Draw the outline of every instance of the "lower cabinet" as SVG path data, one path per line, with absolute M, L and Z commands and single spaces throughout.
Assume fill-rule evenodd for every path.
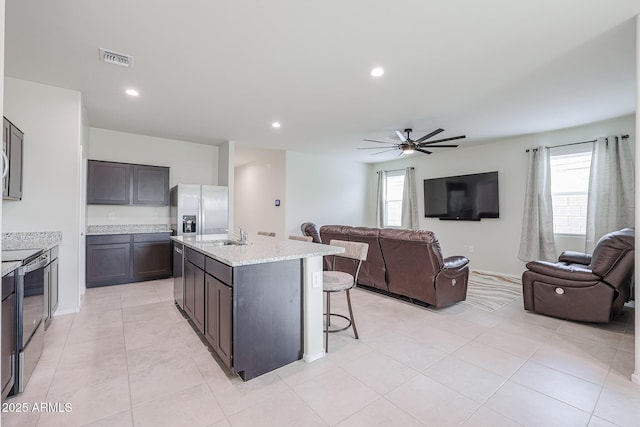
M 133 276 L 136 281 L 150 280 L 162 277 L 167 277 L 171 275 L 171 253 L 170 242 L 168 238 L 164 233 L 158 234 L 133 234 Z
M 170 233 L 145 233 L 139 234 L 93 235 L 87 236 L 86 245 L 86 287 L 92 287 L 104 286 L 166 278 L 171 276 L 171 254 Z
M 205 274 L 205 281 L 206 320 L 205 331 L 205 337 L 210 344 L 228 368 L 232 368 L 232 345 L 233 319 L 232 315 L 233 309 L 233 305 L 232 288 L 209 274 Z
M 184 268 L 185 302 L 185 310 L 190 317 L 197 328 L 201 333 L 205 334 L 205 288 L 204 255 L 189 248 L 185 248 L 184 253 L 185 257 Z

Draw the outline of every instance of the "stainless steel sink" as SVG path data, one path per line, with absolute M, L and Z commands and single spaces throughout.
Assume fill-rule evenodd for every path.
M 215 246 L 221 246 L 238 245 L 238 246 L 242 245 L 246 245 L 248 243 L 235 240 L 215 240 L 217 241 L 212 241 L 206 242 L 207 244 Z

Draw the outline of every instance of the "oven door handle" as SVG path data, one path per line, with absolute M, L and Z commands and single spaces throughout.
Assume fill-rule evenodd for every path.
M 41 255 L 37 260 L 30 263 L 24 266 L 24 274 L 29 273 L 45 267 L 50 262 L 48 254 L 44 254 L 46 255 Z

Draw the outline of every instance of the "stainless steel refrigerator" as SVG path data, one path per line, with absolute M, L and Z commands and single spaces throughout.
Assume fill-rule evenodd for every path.
M 228 187 L 222 186 L 191 184 L 179 184 L 170 189 L 170 206 L 171 226 L 176 235 L 188 237 L 200 236 L 210 234 L 218 234 L 227 233 L 228 225 Z
M 222 234 L 227 233 L 228 223 L 228 187 L 222 186 L 187 184 L 179 184 L 170 190 L 170 206 L 171 226 L 175 235 L 187 237 L 195 237 L 210 234 Z M 184 310 L 184 285 L 183 268 L 184 264 L 183 245 L 176 242 L 173 249 L 174 265 L 173 271 L 174 285 L 174 298 L 177 305 Z

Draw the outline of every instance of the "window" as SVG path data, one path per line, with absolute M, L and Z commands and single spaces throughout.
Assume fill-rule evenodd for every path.
M 591 157 L 591 151 L 575 153 L 552 155 L 550 160 L 551 168 L 551 186 L 553 210 L 554 234 L 586 234 L 586 224 L 587 202 Z
M 385 220 L 384 227 L 401 227 L 402 204 L 404 185 L 405 172 L 403 171 L 388 171 L 386 174 L 384 205 L 385 213 Z

